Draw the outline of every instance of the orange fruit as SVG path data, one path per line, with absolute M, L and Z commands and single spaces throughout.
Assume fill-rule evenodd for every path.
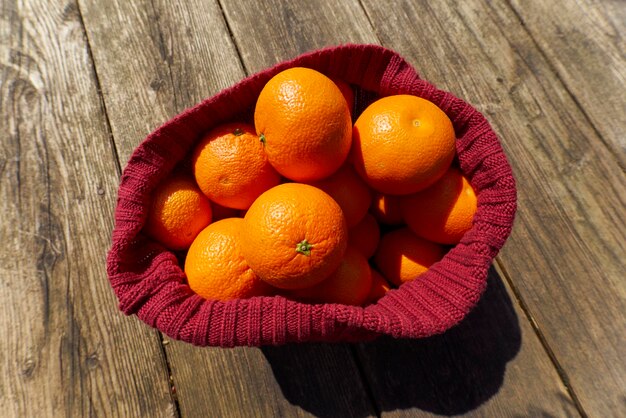
M 315 181 L 327 177 L 336 171 L 346 159 L 351 145 L 352 125 L 349 108 L 339 88 L 326 76 L 312 69 L 296 67 L 281 72 L 268 81 L 261 92 L 257 101 L 254 114 L 256 131 L 263 141 L 270 162 L 279 173 L 290 179 L 301 182 Z
M 352 159 L 357 171 L 371 187 L 384 194 L 401 195 L 414 193 L 431 185 L 444 174 L 452 162 L 455 152 L 455 134 L 453 126 L 447 115 L 430 101 L 412 95 L 397 95 L 382 98 L 368 106 L 355 122 L 353 134 Z
M 264 282 L 252 271 L 241 253 L 241 242 L 240 235 L 244 221 L 240 218 L 228 218 L 216 222 L 203 229 L 190 246 L 185 262 L 184 268 L 190 288 L 199 295 L 206 299 L 226 300 L 240 298 L 248 298 L 254 296 L 268 295 L 272 294 L 272 288 Z
M 370 190 L 357 174 L 347 165 L 345 165 L 332 175 L 322 180 L 310 183 L 309 184 L 322 190 L 327 193 L 338 203 L 342 210 L 346 219 L 349 228 L 359 223 L 367 213 L 371 200 Z
M 372 279 L 371 270 L 367 261 L 359 251 L 349 246 L 348 246 L 340 265 L 328 278 L 315 286 L 304 289 L 293 291 L 293 296 L 308 301 L 322 303 L 336 303 L 350 305 L 362 305 L 366 300 L 372 286 Z
M 294 289 L 312 286 L 327 278 L 339 266 L 347 245 L 347 227 L 341 208 L 328 194 L 313 186 L 296 183 L 286 183 L 275 187 L 264 193 L 252 204 L 244 218 L 245 226 L 242 232 L 242 251 L 251 268 L 264 280 L 273 286 L 284 289 Z
M 218 204 L 214 202 L 211 202 L 212 211 L 213 215 L 213 222 L 223 219 L 235 217 L 240 217 L 240 211 L 236 209 L 223 206 Z
M 421 274 L 427 271 L 431 265 L 443 258 L 445 252 L 443 247 L 435 243 L 428 241 L 413 234 L 409 229 L 405 227 L 390 232 L 382 237 L 380 244 L 374 258 L 374 262 L 382 274 L 396 286 L 400 286 L 402 283 L 414 280 Z
M 374 269 L 371 269 L 372 283 L 369 293 L 366 299 L 365 304 L 369 304 L 374 303 L 385 295 L 391 288 L 389 283 L 379 272 Z
M 451 168 L 440 180 L 428 188 L 404 199 L 402 203 L 403 214 L 408 227 L 416 234 L 431 241 L 443 244 L 455 244 L 459 242 L 464 234 L 472 227 L 472 221 L 477 208 L 477 199 L 473 189 L 467 180 L 457 168 Z
M 145 226 L 145 232 L 171 250 L 183 250 L 188 248 L 199 232 L 212 221 L 212 212 L 209 200 L 204 196 L 192 179 L 186 177 L 176 176 L 165 180 L 153 192 L 151 204 Z
M 353 115 L 354 101 L 354 92 L 348 83 L 342 80 L 336 78 L 332 78 L 332 80 L 337 86 L 341 92 L 347 104 L 350 111 L 350 115 Z
M 202 192 L 213 201 L 223 206 L 238 209 L 247 209 L 260 194 L 280 183 L 280 177 L 269 163 L 262 144 L 256 134 L 253 126 L 243 123 L 229 123 L 215 128 L 205 135 L 194 150 L 192 160 L 194 176 Z
M 349 244 L 358 250 L 368 259 L 372 257 L 376 251 L 380 238 L 380 228 L 374 217 L 368 213 L 358 224 L 349 229 L 348 234 L 349 240 Z
M 388 225 L 399 225 L 404 223 L 401 206 L 400 197 L 396 196 L 377 193 L 373 197 L 370 211 L 379 222 Z

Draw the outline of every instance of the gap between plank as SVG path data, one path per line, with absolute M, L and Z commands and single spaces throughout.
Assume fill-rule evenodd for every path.
M 588 415 L 584 409 L 570 382 L 568 375 L 561 365 L 536 321 L 530 312 L 520 293 L 514 284 L 504 264 L 497 256 L 494 263 L 502 273 L 501 275 L 509 286 L 516 300 L 538 339 L 553 365 L 559 377 L 566 389 L 576 408 L 583 418 L 588 418 Z
M 114 160 L 119 178 L 122 173 L 121 163 L 117 147 L 115 143 L 110 120 L 104 97 L 91 46 L 88 34 L 83 17 L 82 11 L 78 0 L 75 1 L 82 31 L 91 65 L 91 72 L 96 84 L 96 88 L 101 109 L 105 117 L 105 126 L 113 154 L 114 154 Z M 172 390 L 172 374 L 169 359 L 163 343 L 164 340 L 161 332 L 157 330 L 158 342 L 159 348 L 165 361 L 166 369 L 168 376 L 167 386 L 169 390 L 171 399 L 174 406 L 174 411 L 177 418 L 181 417 L 179 402 Z
M 520 26 L 523 30 L 530 38 L 535 48 L 546 62 L 548 67 L 559 81 L 567 94 L 570 97 L 582 114 L 585 120 L 599 138 L 604 147 L 614 159 L 622 171 L 626 171 L 626 167 L 623 167 L 620 159 L 611 145 L 606 140 L 590 117 L 586 110 L 577 97 L 570 89 L 566 81 L 562 78 L 560 73 L 547 54 L 537 41 L 530 30 L 526 26 L 523 18 L 514 7 L 510 0 L 504 2 L 518 20 Z M 488 7 L 493 11 L 492 6 L 486 1 Z
M 225 13 L 225 10 L 220 0 L 216 0 L 217 5 L 219 8 L 228 33 L 240 62 L 243 67 L 244 73 L 247 77 L 250 73 L 250 72 L 244 60 L 243 59 L 241 51 L 229 22 Z
M 502 272 L 502 275 L 507 282 L 513 293 L 514 297 L 522 310 L 554 367 L 560 379 L 564 385 L 576 408 L 583 418 L 588 418 L 588 415 L 583 408 L 576 394 L 571 386 L 569 378 L 559 362 L 546 339 L 522 298 L 517 288 L 513 283 L 508 272 L 498 257 L 495 257 L 494 262 Z M 615 156 L 610 146 L 609 147 L 576 98 L 566 85 L 555 68 L 524 25 L 522 20 L 510 3 L 510 0 L 507 0 L 507 6 L 512 9 L 524 31 L 529 35 L 535 47 L 546 61 L 558 80 L 560 81 L 568 95 L 572 98 L 594 131 L 601 139 L 603 143 L 612 155 Z M 357 0 L 368 21 L 374 35 L 377 39 L 378 43 L 382 45 L 380 38 L 376 32 L 369 14 L 363 4 L 362 0 Z M 360 362 L 359 365 L 359 372 L 362 372 Z

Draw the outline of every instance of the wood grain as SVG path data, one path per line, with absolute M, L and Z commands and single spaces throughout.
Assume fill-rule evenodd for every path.
M 105 257 L 111 232 L 118 172 L 78 10 L 74 2 L 54 3 L 3 0 L 0 4 L 0 145 L 0 235 L 3 241 L 0 252 L 0 327 L 3 333 L 0 342 L 0 409 L 5 417 L 72 416 L 175 416 L 174 404 L 170 396 L 167 369 L 155 332 L 122 315 L 116 308 L 117 302 L 106 277 Z
M 623 331 L 626 327 L 626 286 L 623 278 L 626 267 L 624 260 L 626 236 L 626 179 L 617 161 L 593 128 L 510 8 L 502 3 L 489 4 L 477 0 L 465 2 L 394 2 L 385 6 L 373 1 L 364 1 L 364 6 L 382 42 L 408 57 L 426 78 L 473 103 L 488 116 L 501 138 L 518 180 L 519 210 L 515 230 L 500 256 L 503 267 L 553 354 L 581 407 L 587 414 L 600 417 L 625 415 L 626 407 L 624 400 L 626 343 Z M 413 27 L 411 31 L 399 33 L 397 27 Z
M 490 282 L 493 288 L 482 308 L 465 324 L 441 339 L 423 342 L 403 342 L 387 341 L 360 346 L 358 351 L 363 370 L 371 386 L 374 398 L 382 415 L 428 416 L 434 413 L 450 413 L 483 416 L 502 416 L 518 414 L 553 413 L 558 416 L 569 416 L 577 414 L 572 401 L 551 362 L 518 305 L 511 306 L 510 293 L 495 278 Z M 231 1 L 222 3 L 232 31 L 247 68 L 257 70 L 314 48 L 345 42 L 371 42 L 377 39 L 363 11 L 356 2 L 324 2 L 313 7 L 304 2 L 263 1 L 255 10 L 249 10 L 244 1 Z M 405 32 L 397 21 L 404 10 L 394 6 L 385 18 L 375 25 L 385 26 L 394 36 L 407 38 L 407 42 L 420 45 Z M 316 22 L 317 28 L 310 28 L 315 34 L 295 40 L 283 34 L 295 30 L 296 22 Z M 427 376 L 429 370 L 464 379 L 453 388 L 442 379 Z M 473 357 L 462 352 L 465 343 L 475 346 L 486 346 L 484 353 L 476 347 L 474 355 L 483 363 L 472 364 Z M 444 356 L 438 351 L 452 345 Z M 421 385 L 430 384 L 427 393 Z M 272 48 L 261 48 L 267 41 Z M 379 8 L 388 8 L 382 3 L 377 3 Z M 537 381 L 542 383 L 529 390 Z M 479 366 L 489 368 L 484 372 Z M 525 397 L 532 391 L 532 398 Z
M 580 416 L 573 402 L 520 307 L 509 295 L 511 291 L 503 280 L 497 268 L 491 268 L 488 280 L 488 288 L 477 306 L 460 325 L 441 335 L 421 340 L 398 340 L 386 339 L 359 345 L 359 355 L 367 370 L 366 374 L 383 417 L 400 417 L 458 415 L 477 417 L 549 416 L 558 417 Z
M 81 6 L 114 136 L 121 162 L 126 161 L 133 149 L 152 129 L 180 112 L 246 76 L 231 39 L 217 2 L 116 1 L 108 2 L 81 0 Z M 188 344 L 172 341 L 166 348 L 182 416 L 269 416 L 277 414 L 298 416 L 335 411 L 346 416 L 369 416 L 371 408 L 352 356 L 344 345 L 303 352 L 298 348 L 286 347 L 280 351 L 280 359 L 267 360 L 260 349 L 243 348 L 232 350 L 193 347 Z M 284 387 L 273 371 L 275 363 L 304 364 L 309 368 L 300 380 L 294 371 L 291 382 Z M 325 401 L 321 406 L 293 403 L 290 397 L 312 396 L 317 394 Z M 291 387 L 302 389 L 302 393 L 293 391 Z M 340 382 L 341 386 L 327 383 Z
M 516 14 L 522 21 L 526 29 L 545 54 L 549 62 L 556 70 L 560 78 L 613 153 L 614 157 L 620 162 L 621 168 L 626 170 L 626 135 L 624 131 L 626 124 L 626 42 L 624 38 L 626 31 L 626 3 L 622 1 L 559 0 L 547 2 L 536 1 L 531 3 L 512 0 L 511 3 Z

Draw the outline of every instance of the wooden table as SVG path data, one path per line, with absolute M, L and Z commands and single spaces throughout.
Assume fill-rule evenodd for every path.
M 626 417 L 626 117 L 625 2 L 607 0 L 497 1 L 377 1 L 195 0 L 176 2 L 161 0 L 0 0 L 0 236 L 3 243 L 0 253 L 0 410 L 5 417 L 82 416 L 156 417 L 311 416 L 333 417 L 462 415 L 473 416 L 563 416 Z M 105 274 L 105 255 L 109 247 L 119 174 L 135 146 L 152 130 L 176 114 L 250 74 L 311 49 L 348 42 L 383 44 L 403 54 L 427 79 L 476 105 L 485 113 L 500 136 L 519 183 L 519 210 L 513 234 L 491 269 L 488 289 L 479 305 L 461 325 L 438 337 L 412 341 L 381 340 L 368 344 L 310 345 L 234 349 L 198 348 L 165 338 L 133 317 L 122 316 Z

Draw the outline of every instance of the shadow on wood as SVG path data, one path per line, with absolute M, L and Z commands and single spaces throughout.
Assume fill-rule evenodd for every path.
M 496 394 L 502 385 L 507 362 L 511 361 L 521 348 L 521 333 L 514 307 L 498 274 L 493 267 L 489 270 L 488 287 L 477 306 L 461 323 L 444 334 L 420 340 L 396 340 L 386 337 L 370 343 L 358 344 L 357 350 L 368 384 L 371 388 L 379 410 L 384 411 L 416 408 L 442 415 L 453 415 L 465 413 L 476 408 Z
M 365 387 L 349 345 L 345 344 L 316 344 L 292 344 L 276 347 L 260 347 L 272 369 L 275 378 L 285 399 L 289 402 L 318 417 L 358 417 L 375 416 L 374 409 Z
M 461 414 L 475 409 L 496 394 L 503 383 L 506 364 L 516 356 L 521 346 L 521 334 L 517 316 L 503 283 L 495 270 L 490 268 L 487 290 L 476 307 L 461 324 L 444 334 L 420 340 L 397 340 L 385 337 L 373 342 L 356 345 L 357 360 L 379 411 L 418 409 L 442 415 Z M 345 351 L 346 345 L 305 344 L 262 348 L 285 398 L 290 402 L 317 416 L 366 416 L 371 414 L 366 405 L 369 401 L 364 384 L 352 381 L 354 364 L 337 364 L 336 370 L 320 370 L 319 355 L 334 357 L 334 351 Z M 335 409 L 338 404 L 350 407 L 345 412 Z M 333 367 L 332 362 L 324 362 Z

